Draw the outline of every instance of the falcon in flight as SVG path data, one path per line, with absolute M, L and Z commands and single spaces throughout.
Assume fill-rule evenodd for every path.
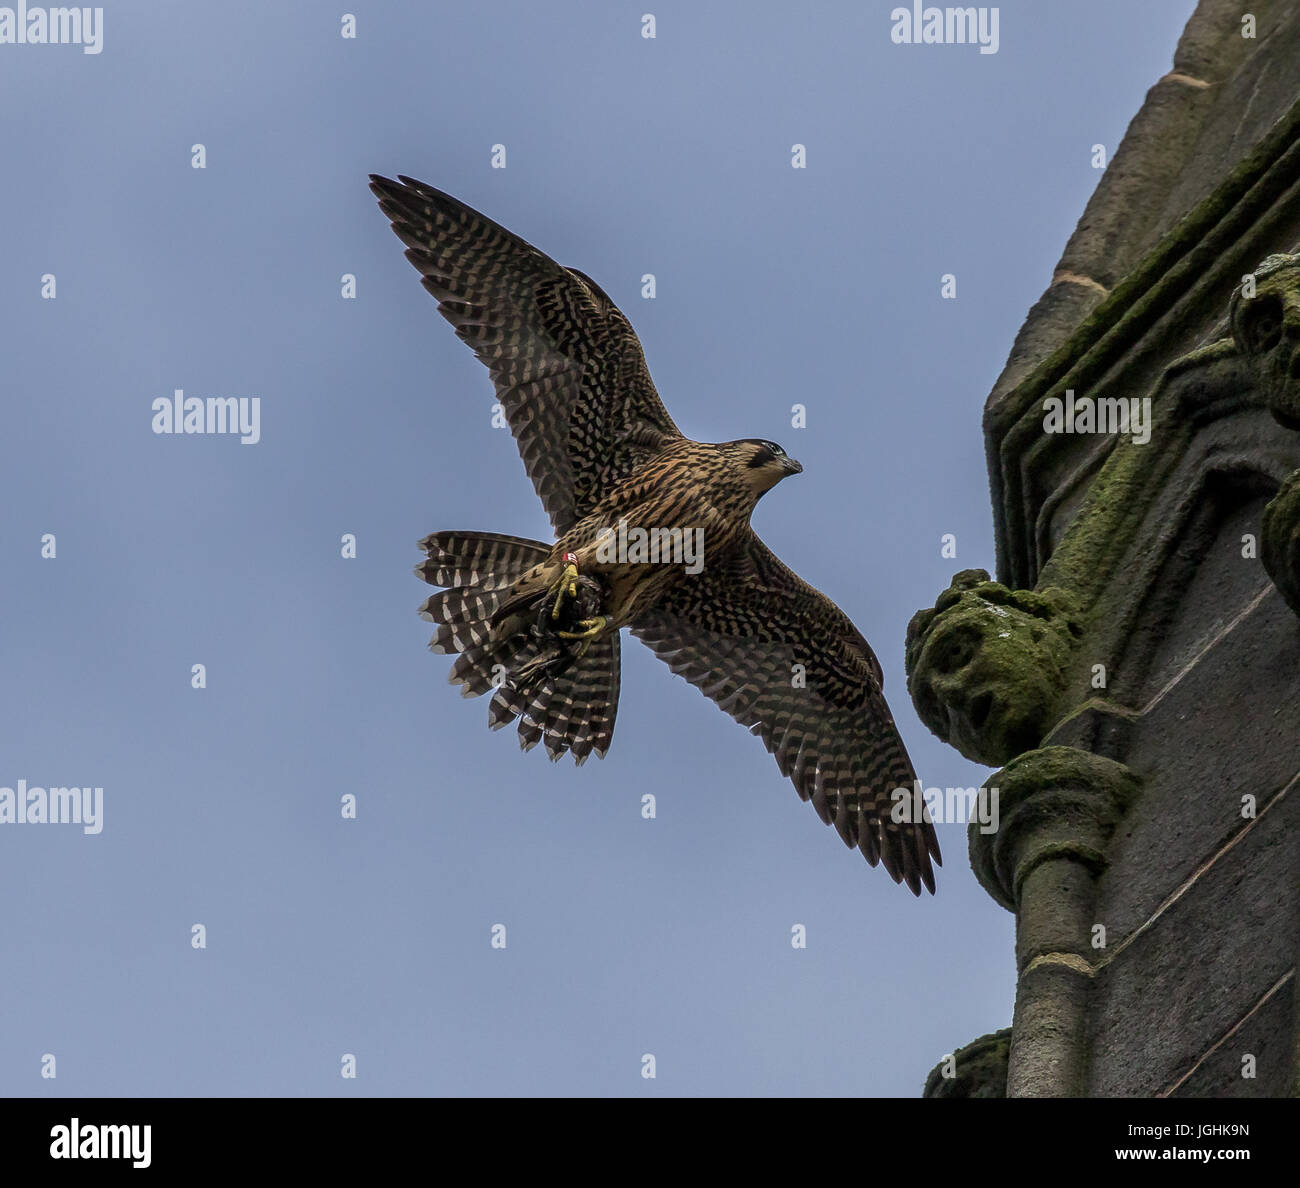
M 706 444 L 683 437 L 656 393 L 633 327 L 603 290 L 584 273 L 560 265 L 493 221 L 437 189 L 412 179 L 371 176 L 371 189 L 441 313 L 486 366 L 527 470 L 558 537 L 554 545 L 496 533 L 440 531 L 420 542 L 427 558 L 415 572 L 440 590 L 425 601 L 420 614 L 438 625 L 430 649 L 458 655 L 449 675 L 467 697 L 489 693 L 492 729 L 515 722 L 524 750 L 543 742 L 552 760 L 569 751 L 578 763 L 610 746 L 620 688 L 620 629 L 626 627 L 679 674 L 762 739 L 783 774 L 848 845 L 919 895 L 922 884 L 932 893 L 940 851 L 930 819 L 895 821 L 893 791 L 913 789 L 915 773 L 882 693 L 882 669 L 866 640 L 837 606 L 787 568 L 754 533 L 749 520 L 760 496 L 801 467 L 776 444 L 756 438 Z

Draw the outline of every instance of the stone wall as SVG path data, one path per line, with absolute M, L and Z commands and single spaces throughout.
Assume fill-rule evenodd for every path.
M 1254 38 L 1239 5 L 1203 0 L 1180 40 L 1172 71 L 1153 86 L 1069 242 L 1047 291 L 1031 311 L 986 406 L 985 430 L 997 534 L 998 580 L 967 570 L 908 628 L 908 686 L 922 720 L 971 759 L 1000 766 L 1001 828 L 992 836 L 971 831 L 971 861 L 985 889 L 1017 915 L 1018 996 L 1010 1033 L 981 1038 L 930 1075 L 930 1096 L 1026 1095 L 1265 1096 L 1300 1092 L 1300 998 L 1294 987 L 1300 944 L 1300 369 L 1300 256 L 1300 175 L 1300 3 L 1254 3 Z M 1098 424 L 1102 410 L 1131 415 L 1119 425 Z

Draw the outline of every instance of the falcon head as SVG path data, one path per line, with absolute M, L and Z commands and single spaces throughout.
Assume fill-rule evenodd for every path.
M 785 477 L 803 472 L 801 464 L 787 455 L 780 445 L 765 439 L 741 439 L 722 444 L 718 447 L 741 473 L 745 481 L 753 490 L 756 498 L 772 488 Z

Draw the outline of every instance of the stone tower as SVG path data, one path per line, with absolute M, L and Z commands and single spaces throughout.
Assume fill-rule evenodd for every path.
M 1017 996 L 1011 1028 L 978 1039 L 930 1073 L 926 1096 L 1276 1096 L 1300 1093 L 1300 787 L 1300 255 L 1300 3 L 1201 1 L 1178 44 L 1173 69 L 1150 89 L 1064 251 L 1048 290 L 1031 310 L 985 407 L 984 426 L 997 538 L 998 580 L 966 570 L 908 627 L 908 687 L 921 720 L 969 758 L 1002 769 L 986 782 L 999 790 L 1000 829 L 970 832 L 970 859 L 983 888 L 1016 916 Z

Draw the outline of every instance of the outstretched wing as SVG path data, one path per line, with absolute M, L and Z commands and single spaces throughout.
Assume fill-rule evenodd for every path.
M 726 563 L 706 567 L 696 578 L 686 577 L 653 610 L 632 624 L 630 629 L 664 661 L 762 739 L 796 789 L 850 846 L 857 846 L 872 865 L 882 862 L 891 876 L 919 894 L 921 885 L 934 892 L 932 862 L 942 862 L 936 834 L 926 814 L 916 823 L 894 821 L 892 792 L 899 787 L 912 791 L 915 773 L 882 693 L 881 667 L 866 641 L 834 603 L 792 573 L 753 533 Z
M 397 182 L 372 174 L 371 188 L 444 317 L 487 367 L 530 478 L 558 536 L 589 511 L 612 486 L 658 452 L 665 440 L 681 436 L 662 404 L 650 378 L 639 341 L 626 318 L 603 291 L 582 273 L 563 267 L 504 228 L 445 193 L 402 175 Z

